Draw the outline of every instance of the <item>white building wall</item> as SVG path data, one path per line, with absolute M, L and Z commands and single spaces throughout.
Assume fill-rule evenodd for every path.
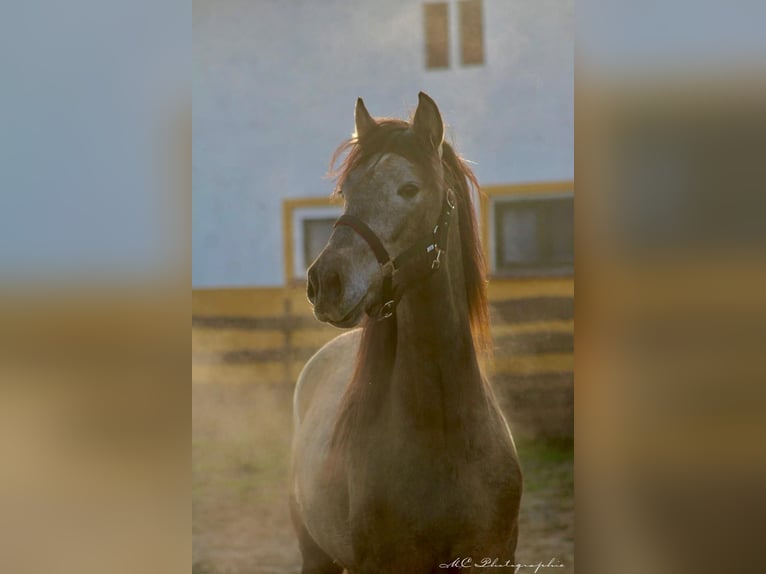
M 332 150 L 351 133 L 355 97 L 362 96 L 372 114 L 404 117 L 415 108 L 418 90 L 426 91 L 437 101 L 458 151 L 471 160 L 482 185 L 573 179 L 574 14 L 572 0 L 484 0 L 485 65 L 461 68 L 458 56 L 457 1 L 450 4 L 452 58 L 450 69 L 426 70 L 422 2 L 414 0 L 194 0 L 193 169 L 193 287 L 282 285 L 283 281 L 283 236 L 281 210 L 282 199 L 328 195 L 332 183 L 324 178 Z

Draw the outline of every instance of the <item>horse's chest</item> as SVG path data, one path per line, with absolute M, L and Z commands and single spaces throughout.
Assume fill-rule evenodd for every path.
M 392 543 L 407 543 L 413 539 L 433 539 L 443 545 L 472 538 L 488 528 L 504 528 L 498 520 L 501 516 L 513 516 L 507 498 L 513 487 L 511 473 L 503 472 L 503 465 L 507 468 L 512 459 L 488 455 L 473 458 L 446 450 L 436 450 L 412 440 L 406 445 L 379 452 L 358 463 L 364 467 L 349 476 L 350 484 L 356 482 L 367 485 L 357 492 L 350 491 L 349 507 L 352 530 L 365 530 L 390 537 Z

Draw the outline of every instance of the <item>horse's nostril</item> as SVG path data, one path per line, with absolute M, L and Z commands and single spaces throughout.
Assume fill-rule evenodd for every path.
M 307 296 L 312 305 L 320 304 L 324 305 L 329 304 L 335 304 L 340 300 L 343 290 L 340 274 L 337 271 L 324 269 L 320 272 L 313 266 L 308 270 L 307 279 Z
M 308 272 L 307 291 L 307 296 L 312 305 L 315 303 L 316 295 L 317 291 L 316 286 L 316 273 L 315 268 L 311 267 Z
M 326 294 L 329 299 L 336 302 L 340 298 L 342 291 L 342 285 L 339 273 L 335 271 L 330 271 L 327 275 L 323 288 L 326 290 Z

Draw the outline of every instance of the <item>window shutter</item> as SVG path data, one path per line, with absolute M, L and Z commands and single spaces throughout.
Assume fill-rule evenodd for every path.
M 463 65 L 484 64 L 484 42 L 483 31 L 482 0 L 463 0 L 459 2 L 459 17 L 461 52 L 461 62 Z
M 449 35 L 448 4 L 445 2 L 431 3 L 424 4 L 424 13 L 426 48 L 426 68 L 445 68 L 449 67 Z

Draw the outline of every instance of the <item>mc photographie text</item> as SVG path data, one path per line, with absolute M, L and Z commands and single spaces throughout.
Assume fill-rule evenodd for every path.
M 526 569 L 530 569 L 535 573 L 546 568 L 561 568 L 565 565 L 559 562 L 556 558 L 552 558 L 549 562 L 545 563 L 541 562 L 530 564 L 513 563 L 509 560 L 502 560 L 498 558 L 491 558 L 487 557 L 477 560 L 470 557 L 464 557 L 462 558 L 457 558 L 450 562 L 440 564 L 439 567 L 444 569 L 451 568 L 468 568 L 472 567 L 481 568 L 514 568 L 514 572 L 519 572 L 522 568 Z

